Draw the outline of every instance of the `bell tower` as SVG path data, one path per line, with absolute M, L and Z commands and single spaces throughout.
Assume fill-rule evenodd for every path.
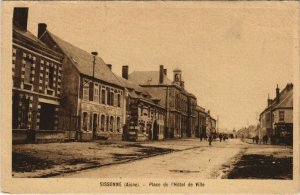
M 174 76 L 174 78 L 173 83 L 176 84 L 181 87 L 184 88 L 184 81 L 182 79 L 182 71 L 178 68 L 177 68 L 173 70 Z

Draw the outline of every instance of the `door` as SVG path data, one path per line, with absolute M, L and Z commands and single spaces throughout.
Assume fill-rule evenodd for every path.
M 55 105 L 45 103 L 41 103 L 40 118 L 40 129 L 43 130 L 53 130 L 54 128 L 54 115 Z
M 97 138 L 96 137 L 96 133 L 98 124 L 98 120 L 96 119 L 98 119 L 97 114 L 93 114 L 93 125 L 92 129 L 93 133 L 93 139 Z
M 157 123 L 157 121 L 155 121 L 153 125 L 153 140 L 158 140 L 159 127 Z

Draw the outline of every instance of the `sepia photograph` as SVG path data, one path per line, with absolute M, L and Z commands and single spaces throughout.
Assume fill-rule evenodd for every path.
M 140 193 L 144 188 L 150 193 L 167 193 L 167 189 L 179 193 L 203 193 L 206 187 L 213 193 L 238 192 L 230 189 L 221 192 L 213 183 L 240 182 L 247 186 L 240 187 L 254 193 L 249 187 L 258 182 L 263 193 L 297 192 L 299 188 L 299 112 L 299 5 L 295 2 L 130 2 L 124 1 L 84 2 L 3 2 L 3 17 L 5 21 L 2 25 L 3 37 L 2 47 L 9 64 L 1 71 L 2 83 L 5 88 L 6 119 L 1 121 L 7 127 L 1 137 L 6 148 L 6 162 L 3 166 L 11 182 L 5 181 L 8 187 L 14 182 L 31 181 L 51 182 L 40 193 L 54 192 L 50 186 L 68 181 L 68 190 L 73 183 L 74 188 L 70 191 L 55 189 L 59 192 L 70 192 L 83 186 L 79 183 L 91 180 L 88 192 L 110 193 L 114 190 L 119 193 Z M 22 194 L 27 191 L 19 186 Z M 10 26 L 4 31 L 4 25 Z

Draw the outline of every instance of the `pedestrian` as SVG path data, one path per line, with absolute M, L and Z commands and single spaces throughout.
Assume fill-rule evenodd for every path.
M 253 143 L 255 142 L 255 136 L 252 137 Z
M 211 135 L 210 135 L 208 139 L 209 143 L 209 146 L 211 146 L 212 139 L 213 139 Z
M 200 140 L 202 143 L 203 136 L 202 132 L 200 135 Z
M 256 140 L 256 144 L 260 143 L 259 142 L 259 137 L 257 135 L 255 138 Z
M 220 143 L 222 140 L 222 134 L 219 135 Z

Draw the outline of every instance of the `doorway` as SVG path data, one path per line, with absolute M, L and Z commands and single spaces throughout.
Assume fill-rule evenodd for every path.
M 40 129 L 45 130 L 53 130 L 54 128 L 54 117 L 55 105 L 45 103 L 41 103 L 40 116 Z

